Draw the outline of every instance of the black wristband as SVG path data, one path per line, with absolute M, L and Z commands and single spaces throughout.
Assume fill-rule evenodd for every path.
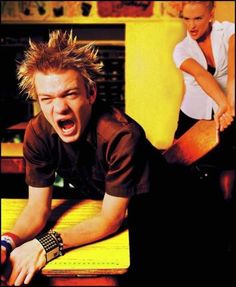
M 46 261 L 48 262 L 57 257 L 63 255 L 62 253 L 63 249 L 63 243 L 60 235 L 55 231 L 50 230 L 50 231 L 44 234 L 37 236 L 36 238 L 40 243 L 46 252 Z
M 1 240 L 1 246 L 2 246 L 6 248 L 6 253 L 7 257 L 9 257 L 11 252 L 13 249 L 10 243 L 5 240 Z

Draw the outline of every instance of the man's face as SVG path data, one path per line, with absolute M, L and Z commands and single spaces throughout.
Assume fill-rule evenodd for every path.
M 84 81 L 79 72 L 72 70 L 64 70 L 60 71 L 53 71 L 45 73 L 39 72 L 35 73 L 35 87 L 41 109 L 47 120 L 55 130 L 59 136 L 64 142 L 69 143 L 77 141 L 83 133 L 91 116 L 92 105 L 96 98 L 96 93 L 88 96 Z

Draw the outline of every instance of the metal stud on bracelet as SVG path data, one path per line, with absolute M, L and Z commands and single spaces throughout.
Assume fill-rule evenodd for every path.
M 57 240 L 59 248 L 60 256 L 63 255 L 63 242 L 61 237 L 59 233 L 53 230 L 49 230 L 48 234 L 49 233 L 50 234 Z

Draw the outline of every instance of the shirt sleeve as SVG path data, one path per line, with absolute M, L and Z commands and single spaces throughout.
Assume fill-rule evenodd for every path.
M 173 59 L 175 63 L 177 68 L 180 68 L 181 64 L 187 59 L 192 57 L 191 56 L 188 51 L 186 47 L 184 47 L 184 43 L 182 42 L 178 44 L 177 44 L 174 50 L 173 55 Z
M 105 192 L 111 195 L 122 197 L 128 197 L 140 193 L 144 193 L 149 191 L 149 178 L 150 170 L 147 153 L 145 152 L 146 148 L 145 144 L 146 140 L 144 132 L 142 131 L 134 125 L 129 125 L 129 128 L 122 129 L 111 138 L 113 139 L 109 142 L 107 150 L 107 160 L 109 167 L 106 177 Z
M 46 145 L 43 140 L 42 136 L 35 130 L 31 120 L 28 125 L 25 133 L 24 140 L 23 151 L 26 164 L 26 183 L 31 186 L 36 187 L 44 187 L 51 186 L 55 179 L 55 171 L 53 167 L 52 161 Z
M 222 24 L 224 28 L 224 40 L 227 44 L 229 40 L 232 35 L 235 34 L 235 24 L 233 23 L 227 22 L 229 21 L 226 21 L 222 22 Z

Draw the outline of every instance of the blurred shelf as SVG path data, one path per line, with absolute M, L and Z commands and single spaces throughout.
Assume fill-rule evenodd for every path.
M 25 130 L 28 123 L 29 122 L 21 122 L 19 123 L 18 123 L 9 127 L 8 130 Z
M 25 171 L 25 162 L 23 156 L 23 143 L 1 143 L 1 153 L 0 170 L 2 174 L 13 174 L 24 173 Z
M 1 143 L 1 156 L 4 157 L 23 157 L 23 143 Z

